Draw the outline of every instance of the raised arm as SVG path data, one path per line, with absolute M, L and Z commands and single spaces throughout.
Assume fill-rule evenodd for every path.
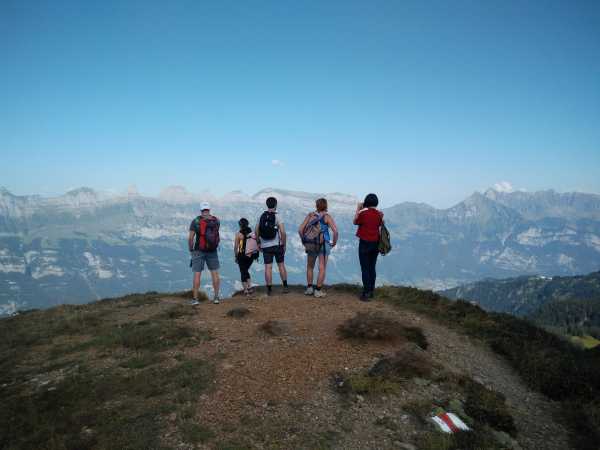
M 360 225 L 359 217 L 361 212 L 363 208 L 363 203 L 358 203 L 355 213 L 354 219 L 353 221 L 354 225 Z

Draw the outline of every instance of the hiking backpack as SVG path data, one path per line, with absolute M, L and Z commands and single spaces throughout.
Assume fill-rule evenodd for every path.
M 382 223 L 381 227 L 379 240 L 378 245 L 378 250 L 381 255 L 386 255 L 392 250 L 390 234 L 386 226 Z
M 195 227 L 196 237 L 196 248 L 201 251 L 211 252 L 217 250 L 220 241 L 219 230 L 220 224 L 218 219 L 213 216 L 206 217 L 198 216 L 195 221 L 196 223 Z
M 260 216 L 259 227 L 259 234 L 260 238 L 267 240 L 271 240 L 277 238 L 278 228 L 276 216 L 274 212 L 266 211 Z
M 253 259 L 258 259 L 259 255 L 259 251 L 258 246 L 255 235 L 252 231 L 246 235 L 243 234 L 243 238 L 239 242 L 237 251 L 237 255 L 240 256 L 244 255 Z
M 323 244 L 324 238 L 323 232 L 321 226 L 321 217 L 318 213 L 313 213 L 313 216 L 308 222 L 305 226 L 302 231 L 302 242 L 304 246 L 307 253 L 317 253 L 321 248 Z

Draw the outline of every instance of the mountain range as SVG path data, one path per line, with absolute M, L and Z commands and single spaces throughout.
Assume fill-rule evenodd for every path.
M 45 307 L 61 303 L 81 303 L 131 292 L 184 290 L 189 288 L 191 279 L 186 241 L 189 224 L 197 214 L 200 200 L 211 200 L 213 212 L 222 221 L 220 254 L 225 295 L 237 288 L 239 273 L 233 261 L 233 237 L 240 217 L 247 217 L 253 225 L 264 208 L 264 201 L 270 194 L 278 198 L 280 213 L 291 237 L 286 258 L 291 283 L 304 283 L 304 251 L 296 232 L 298 226 L 320 196 L 326 196 L 341 233 L 339 244 L 332 252 L 328 276 L 328 282 L 359 283 L 360 277 L 352 217 L 358 198 L 341 193 L 319 194 L 267 188 L 251 196 L 237 190 L 219 198 L 208 193 L 193 194 L 181 187 L 168 187 L 157 197 L 142 196 L 134 190 L 121 195 L 103 193 L 83 187 L 57 197 L 19 196 L 0 188 L 0 313 L 6 314 L 21 309 Z M 378 263 L 378 283 L 412 285 L 424 288 L 440 290 L 491 277 L 502 278 L 525 275 L 566 276 L 592 272 L 600 268 L 600 195 L 581 193 L 533 192 L 506 192 L 490 189 L 482 193 L 477 192 L 449 209 L 438 209 L 423 203 L 402 203 L 383 210 L 392 238 L 393 250 Z M 262 284 L 262 264 L 255 264 L 251 272 L 255 281 Z
M 465 299 L 476 303 L 487 311 L 503 312 L 528 318 L 540 325 L 552 328 L 568 334 L 590 334 L 600 339 L 600 271 L 579 276 L 524 276 L 500 280 L 488 279 L 442 291 L 441 294 L 451 299 Z

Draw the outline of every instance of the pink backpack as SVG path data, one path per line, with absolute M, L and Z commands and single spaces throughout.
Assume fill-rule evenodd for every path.
M 255 255 L 258 255 L 259 249 L 258 250 L 258 245 L 254 231 L 247 236 L 245 246 L 245 255 L 251 257 Z

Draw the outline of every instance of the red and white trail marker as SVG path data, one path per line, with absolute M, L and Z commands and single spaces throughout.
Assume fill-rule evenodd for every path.
M 461 431 L 470 431 L 470 428 L 456 415 L 452 413 L 446 413 L 444 412 L 430 418 L 437 425 L 440 430 L 446 433 L 455 433 Z

